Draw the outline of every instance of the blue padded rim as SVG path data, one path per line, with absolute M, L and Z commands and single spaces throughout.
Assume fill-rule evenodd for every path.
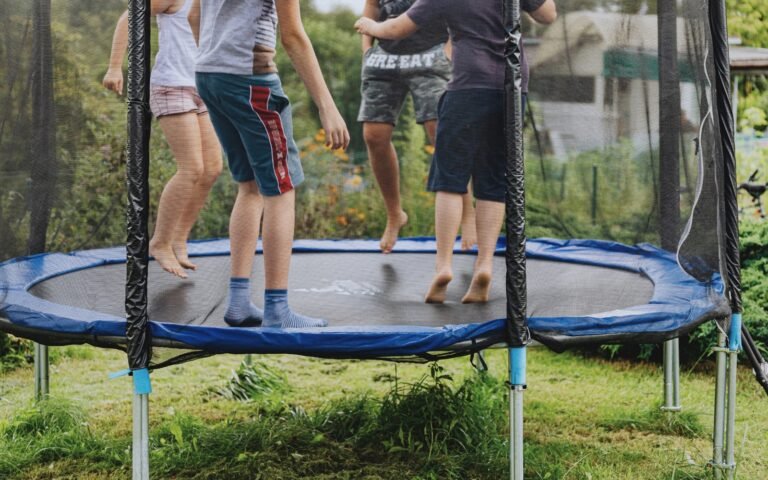
M 527 242 L 527 258 L 568 262 L 620 269 L 645 275 L 654 283 L 654 295 L 648 304 L 588 316 L 570 317 L 531 317 L 528 325 L 534 333 L 575 337 L 590 336 L 660 334 L 678 331 L 722 309 L 724 286 L 716 273 L 709 282 L 699 282 L 680 269 L 673 254 L 647 244 L 632 246 L 607 241 L 538 239 Z M 263 328 L 240 329 L 151 322 L 152 337 L 159 340 L 179 342 L 191 348 L 213 353 L 291 353 L 322 356 L 375 357 L 416 355 L 448 348 L 458 343 L 491 337 L 503 338 L 505 319 L 495 319 L 478 323 L 437 327 L 387 326 L 383 327 L 333 327 L 324 329 L 286 330 Z M 123 319 L 88 310 L 56 304 L 33 296 L 27 292 L 34 285 L 52 277 L 84 269 L 125 262 L 125 248 L 118 247 L 62 254 L 47 254 L 11 260 L 0 264 L 0 314 L 14 324 L 50 336 L 61 334 L 82 336 L 84 342 L 97 337 L 125 337 L 125 323 Z M 375 240 L 297 240 L 293 252 L 313 253 L 334 252 L 367 252 L 379 254 L 379 242 Z M 189 249 L 191 257 L 229 255 L 228 239 L 192 242 Z M 435 238 L 411 238 L 398 241 L 395 253 L 435 253 Z M 505 245 L 501 238 L 495 254 L 503 256 Z

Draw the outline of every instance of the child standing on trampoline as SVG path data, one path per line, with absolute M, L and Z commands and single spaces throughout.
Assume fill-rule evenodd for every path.
M 327 147 L 346 148 L 349 142 L 349 133 L 325 83 L 310 41 L 304 30 L 300 15 L 300 0 L 194 0 L 189 20 L 200 48 L 196 68 L 196 82 L 201 95 L 209 109 L 212 122 L 226 154 L 233 177 L 238 184 L 238 195 L 230 218 L 231 272 L 228 309 L 224 319 L 232 326 L 252 326 L 260 323 L 265 327 L 323 327 L 327 322 L 294 313 L 288 307 L 287 288 L 295 219 L 295 189 L 304 179 L 296 144 L 292 136 L 292 119 L 290 103 L 283 90 L 274 62 L 278 20 L 282 45 L 318 108 L 322 126 L 326 133 Z M 265 276 L 264 312 L 250 302 L 250 277 L 259 234 L 259 225 L 263 210 L 263 253 Z
M 436 149 L 428 183 L 429 189 L 436 192 L 435 223 L 437 241 L 436 272 L 425 298 L 426 303 L 444 303 L 447 287 L 453 277 L 452 260 L 454 244 L 461 220 L 462 194 L 467 193 L 467 184 L 471 180 L 476 201 L 476 222 L 478 253 L 470 286 L 463 298 L 462 303 L 488 302 L 494 254 L 505 211 L 505 168 L 503 92 L 505 67 L 503 18 L 499 13 L 501 0 L 417 0 L 413 6 L 401 16 L 379 23 L 367 18 L 360 18 L 354 26 L 360 34 L 387 39 L 403 38 L 424 27 L 437 23 L 447 23 L 453 47 L 453 76 L 439 105 Z M 551 23 L 557 17 L 553 0 L 522 0 L 521 7 L 540 23 Z M 523 92 L 527 91 L 528 69 L 523 56 Z
M 213 185 L 222 170 L 221 150 L 204 104 L 195 87 L 194 68 L 197 49 L 187 18 L 193 0 L 151 0 L 151 14 L 157 17 L 159 33 L 159 49 L 151 75 L 150 106 L 169 144 L 177 164 L 177 171 L 164 188 L 160 199 L 154 233 L 150 245 L 150 253 L 163 269 L 181 278 L 187 278 L 186 269 L 195 270 L 196 266 L 189 260 L 187 252 L 187 239 Z M 109 67 L 103 81 L 105 87 L 119 94 L 123 91 L 123 61 L 127 46 L 128 28 L 126 11 L 118 21 L 114 35 Z

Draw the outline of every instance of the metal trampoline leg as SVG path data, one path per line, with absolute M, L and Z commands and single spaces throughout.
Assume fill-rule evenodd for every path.
M 679 376 L 680 372 L 679 363 L 679 339 L 675 339 L 665 341 L 663 346 L 664 378 L 664 403 L 661 410 L 676 412 L 681 410 L 680 399 Z
M 133 403 L 133 443 L 132 450 L 133 480 L 149 480 L 149 433 L 148 410 L 149 398 L 148 394 L 134 394 Z
M 742 321 L 740 312 L 732 315 L 729 333 L 729 352 L 727 400 L 726 427 L 726 440 L 725 451 L 727 474 L 728 480 L 733 480 L 735 476 L 735 470 L 736 466 L 735 457 L 735 431 L 736 409 L 737 378 L 738 356 L 741 346 L 741 335 Z
M 722 479 L 722 469 L 724 457 L 723 455 L 725 407 L 726 395 L 726 367 L 725 334 L 721 332 L 718 335 L 718 340 L 717 347 L 714 349 L 716 353 L 716 368 L 717 372 L 716 377 L 715 405 L 714 418 L 713 441 L 713 454 L 712 465 L 714 469 L 714 477 L 718 480 Z
M 741 348 L 741 335 L 742 319 L 740 313 L 734 313 L 731 318 L 728 335 L 728 342 L 726 346 L 726 335 L 721 331 L 718 338 L 718 346 L 714 349 L 717 353 L 717 378 L 714 434 L 713 438 L 714 448 L 714 454 L 712 462 L 716 479 L 720 480 L 724 478 L 731 480 L 735 478 L 735 427 L 738 355 Z
M 49 396 L 49 356 L 48 347 L 45 345 L 34 343 L 34 374 L 35 378 L 34 391 L 34 397 L 36 402 L 42 401 Z
M 736 463 L 735 460 L 735 425 L 736 403 L 737 370 L 738 360 L 738 350 L 729 352 L 727 400 L 725 456 L 728 480 L 734 479 Z
M 526 347 L 509 348 L 510 378 L 510 399 L 510 480 L 524 480 L 524 475 L 523 407 L 523 397 L 526 386 Z

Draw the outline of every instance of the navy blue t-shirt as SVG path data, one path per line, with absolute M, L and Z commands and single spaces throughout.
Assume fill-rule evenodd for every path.
M 405 14 L 422 29 L 434 24 L 447 25 L 453 46 L 453 76 L 447 88 L 453 90 L 480 88 L 489 89 L 503 89 L 505 74 L 504 39 L 504 21 L 502 11 L 502 0 L 416 0 L 414 4 Z M 527 12 L 536 11 L 546 0 L 521 0 L 521 9 Z M 523 53 L 522 58 L 522 92 L 528 92 L 528 65 Z
M 444 22 L 433 22 L 420 29 L 412 35 L 406 38 L 398 40 L 391 40 L 379 39 L 379 45 L 388 53 L 401 55 L 418 53 L 426 51 L 435 46 L 444 43 L 448 40 L 448 31 Z M 379 21 L 385 21 L 389 19 L 397 17 L 404 13 L 414 4 L 415 0 L 379 0 Z

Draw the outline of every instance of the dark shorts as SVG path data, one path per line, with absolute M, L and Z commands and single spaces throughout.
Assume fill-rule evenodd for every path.
M 196 73 L 196 80 L 198 91 L 208 108 L 210 118 L 228 161 L 233 178 L 238 182 L 255 180 L 262 194 L 268 196 L 278 195 L 289 191 L 302 182 L 304 178 L 297 147 L 293 138 L 291 109 L 289 100 L 283 91 L 278 74 L 254 75 L 236 75 L 220 73 Z
M 435 192 L 467 193 L 467 187 L 471 178 L 475 199 L 504 202 L 506 187 L 505 173 L 506 169 L 504 126 L 504 96 L 502 90 L 472 89 L 468 90 L 448 91 L 440 100 L 435 151 L 429 174 L 428 190 Z M 523 112 L 527 96 L 523 95 Z
M 377 122 L 395 124 L 408 93 L 413 97 L 416 120 L 420 123 L 437 119 L 437 106 L 440 95 L 444 92 L 451 75 L 451 64 L 444 52 L 444 45 L 440 44 L 424 52 L 410 55 L 402 55 L 390 54 L 377 45 L 367 51 L 363 60 L 361 93 L 362 99 L 358 117 L 359 122 Z

